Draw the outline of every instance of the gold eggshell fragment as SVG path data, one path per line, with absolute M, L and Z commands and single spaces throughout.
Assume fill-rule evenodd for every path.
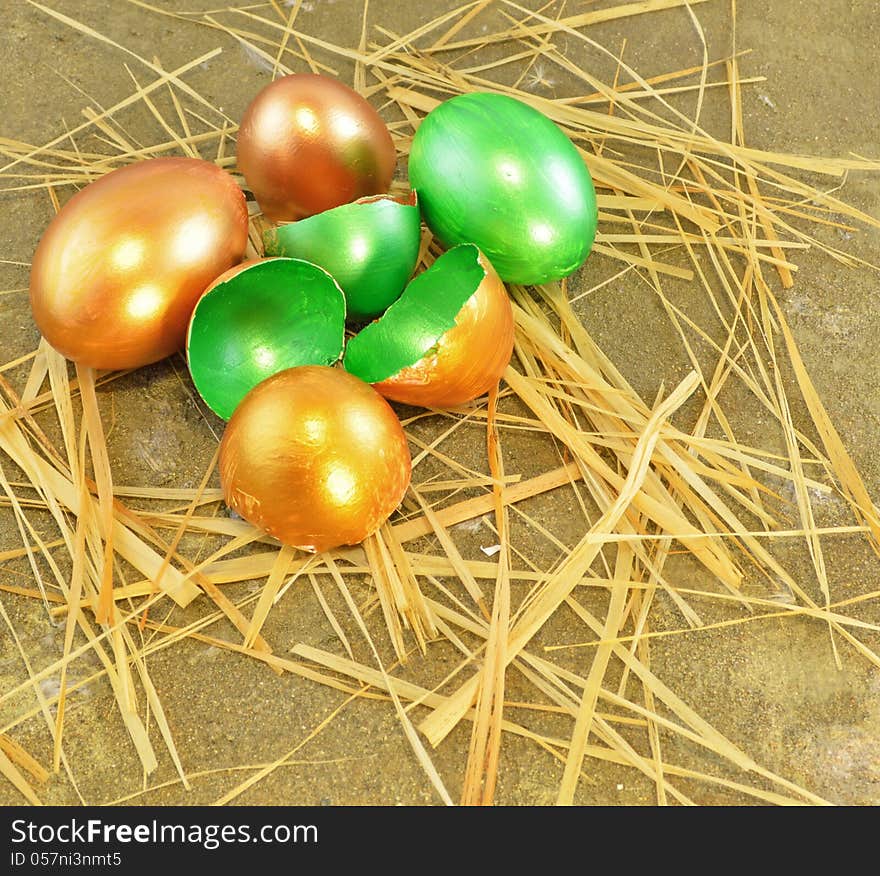
M 189 158 L 153 158 L 112 171 L 74 195 L 51 222 L 40 240 L 33 260 L 30 281 L 31 305 L 35 322 L 48 343 L 69 359 L 101 370 L 136 368 L 161 359 L 183 347 L 190 315 L 201 293 L 215 278 L 242 259 L 247 241 L 247 209 L 243 194 L 230 175 L 210 162 Z
M 410 282 L 400 298 L 384 314 L 349 341 L 343 361 L 346 369 L 372 384 L 385 398 L 413 405 L 440 408 L 461 405 L 485 393 L 501 379 L 512 354 L 514 339 L 514 322 L 512 308 L 505 286 L 484 254 L 475 245 L 463 244 L 446 252 L 429 268 Z
M 397 157 L 389 131 L 376 110 L 359 94 L 340 81 L 330 76 L 302 73 L 280 77 L 260 91 L 245 110 L 237 137 L 237 164 L 265 216 L 276 222 L 298 220 L 366 196 L 388 191 Z
M 411 458 L 402 426 L 388 403 L 370 386 L 341 369 L 323 366 L 303 366 L 281 371 L 254 387 L 234 411 L 220 445 L 219 472 L 226 502 L 235 512 L 282 542 L 313 553 L 346 544 L 357 544 L 380 527 L 401 502 L 411 478 Z

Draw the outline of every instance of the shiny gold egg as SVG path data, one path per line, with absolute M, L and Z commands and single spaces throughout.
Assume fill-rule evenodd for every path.
M 225 500 L 239 515 L 284 543 L 311 552 L 325 551 L 342 544 L 357 544 L 380 527 L 400 503 L 411 479 L 411 459 L 402 426 L 388 403 L 370 386 L 341 369 L 323 366 L 302 366 L 279 372 L 254 387 L 234 411 L 221 442 L 219 468 Z
M 215 278 L 243 258 L 247 241 L 247 211 L 244 195 L 228 173 L 209 162 L 183 157 L 150 159 L 112 171 L 74 195 L 52 221 L 40 240 L 33 260 L 30 281 L 31 305 L 35 322 L 49 344 L 71 360 L 99 369 L 135 368 L 161 359 L 183 347 L 190 315 L 202 292 Z
M 274 221 L 291 221 L 310 216 L 365 196 L 387 192 L 394 172 L 396 153 L 388 130 L 379 114 L 364 98 L 340 81 L 326 75 L 302 73 L 281 77 L 261 90 L 246 109 L 237 138 L 237 164 L 265 216 Z

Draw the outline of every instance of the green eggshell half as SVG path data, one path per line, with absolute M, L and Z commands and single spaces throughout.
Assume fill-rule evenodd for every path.
M 222 418 L 229 419 L 242 398 L 256 385 L 279 371 L 302 365 L 331 365 L 339 359 L 344 345 L 345 299 L 335 280 L 323 269 L 301 259 L 274 258 L 253 262 L 210 288 L 197 303 L 190 322 L 187 340 L 188 365 L 196 388 L 209 407 Z
M 414 136 L 409 161 L 409 181 L 416 191 L 425 223 L 446 246 L 470 242 L 480 247 L 504 281 L 521 284 L 536 284 L 559 279 L 572 273 L 587 259 L 597 228 L 597 208 L 593 181 L 578 151 L 565 134 L 547 117 L 519 100 L 503 95 L 479 92 L 457 96 L 440 104 L 425 117 Z
M 454 326 L 458 313 L 484 279 L 486 271 L 479 262 L 479 251 L 474 245 L 456 247 L 440 256 L 430 267 L 412 280 L 397 301 L 391 305 L 382 317 L 366 326 L 347 343 L 342 367 L 368 383 L 382 382 L 422 359 L 446 332 Z
M 404 203 L 388 195 L 361 200 L 334 208 L 308 218 L 267 230 L 264 235 L 266 254 L 300 258 L 321 266 L 335 278 L 346 295 L 348 318 L 358 320 L 369 319 L 381 314 L 399 296 L 415 267 L 419 254 L 421 232 L 420 215 L 414 196 Z

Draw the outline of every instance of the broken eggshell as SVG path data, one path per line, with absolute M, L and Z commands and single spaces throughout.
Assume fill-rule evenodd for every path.
M 471 242 L 480 247 L 504 281 L 521 284 L 545 283 L 569 275 L 583 263 L 592 247 L 597 225 L 597 208 L 593 182 L 581 155 L 566 135 L 546 116 L 519 100 L 500 94 L 479 92 L 460 95 L 439 104 L 424 119 L 414 135 L 408 166 L 411 185 L 417 192 L 425 223 L 446 246 Z
M 399 296 L 416 265 L 420 246 L 421 219 L 415 195 L 402 199 L 384 195 L 364 198 L 298 221 L 267 230 L 263 235 L 267 254 L 305 259 L 327 269 L 345 293 L 348 319 L 360 320 L 372 318 L 384 312 Z
M 401 423 L 389 405 L 373 388 L 339 368 L 306 366 L 284 370 L 265 380 L 249 392 L 230 419 L 220 446 L 219 469 L 225 501 L 236 513 L 284 543 L 311 552 L 325 551 L 344 544 L 357 544 L 380 527 L 401 502 L 411 477 L 411 458 Z
M 237 164 L 265 216 L 276 222 L 297 220 L 363 197 L 387 191 L 395 169 L 396 153 L 389 131 L 378 112 L 359 94 L 337 79 L 322 74 L 298 73 L 281 77 L 263 88 L 250 103 L 243 116 L 237 138 Z
M 209 407 L 222 418 L 228 419 L 249 390 L 278 371 L 301 365 L 330 365 L 338 360 L 344 344 L 345 303 L 343 294 L 333 278 L 323 268 L 299 259 L 272 258 L 246 262 L 228 271 L 211 284 L 197 303 L 190 322 L 186 345 L 188 365 L 196 388 Z
M 512 308 L 506 289 L 487 258 L 473 244 L 463 244 L 441 255 L 430 268 L 415 277 L 382 317 L 368 325 L 349 341 L 342 363 L 346 369 L 372 385 L 387 398 L 408 404 L 440 408 L 463 404 L 487 392 L 501 377 L 510 359 L 513 347 L 514 327 Z
M 150 158 L 115 170 L 94 181 L 71 198 L 49 224 L 35 252 L 30 278 L 30 297 L 35 322 L 48 343 L 67 358 L 90 367 L 109 370 L 139 367 L 160 360 L 183 347 L 188 323 L 195 303 L 208 284 L 243 258 L 247 241 L 247 211 L 244 196 L 230 174 L 209 162 L 191 158 Z

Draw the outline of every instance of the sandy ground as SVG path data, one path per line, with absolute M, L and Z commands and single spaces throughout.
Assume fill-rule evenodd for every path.
M 835 669 L 827 628 L 816 622 L 777 619 L 656 640 L 652 647 L 653 669 L 695 708 L 758 762 L 836 803 L 880 804 L 880 674 L 863 659 L 841 648 L 842 669 Z M 752 146 L 816 154 L 878 156 L 880 146 L 879 4 L 874 0 L 780 0 L 771 4 L 740 3 L 735 35 L 743 75 L 767 78 L 745 89 L 745 130 Z M 177 784 L 139 796 L 134 802 L 185 804 L 212 802 L 247 774 L 213 769 L 272 762 L 301 745 L 344 699 L 337 693 L 213 648 L 187 642 L 151 657 L 150 667 L 189 773 L 205 772 L 187 793 Z M 880 493 L 876 440 L 879 415 L 877 272 L 845 269 L 815 252 L 797 253 L 797 285 L 781 297 L 811 374 L 872 495 Z M 0 134 L 39 145 L 81 122 L 80 109 L 90 103 L 107 107 L 131 93 L 132 82 L 123 64 L 143 83 L 150 77 L 138 60 L 70 29 L 22 0 L 6 0 L 0 40 Z M 430 804 L 438 802 L 387 705 L 360 701 L 344 705 L 330 723 L 297 750 L 290 763 L 243 794 L 238 802 L 261 804 Z M 193 403 L 182 359 L 173 359 L 127 377 L 102 397 L 115 478 L 124 484 L 196 486 L 212 453 L 220 421 L 206 421 Z M 50 0 L 51 4 L 147 58 L 157 55 L 168 69 L 221 45 L 224 54 L 191 73 L 192 86 L 235 119 L 271 75 L 225 34 L 185 24 L 124 2 Z M 595 339 L 647 400 L 685 375 L 688 362 L 652 291 L 629 276 L 579 300 L 578 313 Z M 90 803 L 110 802 L 141 788 L 144 780 L 106 684 L 97 681 L 74 695 L 64 737 L 81 795 Z M 683 10 L 674 10 L 592 27 L 589 36 L 615 53 L 626 40 L 624 58 L 645 77 L 701 62 L 700 38 Z M 502 804 L 527 805 L 553 802 L 562 767 L 546 754 L 516 738 L 505 739 L 497 799 Z M 0 257 L 26 264 L 53 210 L 44 192 L 0 195 Z M 298 641 L 334 648 L 332 631 L 312 599 L 294 592 L 271 615 L 264 632 L 281 653 Z M 576 801 L 585 804 L 652 804 L 655 788 L 635 771 L 590 761 Z M 2 601 L 36 669 L 60 655 L 64 629 L 51 625 L 37 602 L 3 594 Z M 828 544 L 829 567 L 836 596 L 879 588 L 878 561 L 859 538 L 842 538 Z M 360 34 L 360 1 L 304 2 L 299 25 L 310 33 L 355 46 Z M 24 292 L 0 294 L 0 345 L 4 361 L 31 351 L 38 340 Z M 371 0 L 370 22 L 404 33 L 452 3 L 405 3 Z M 729 54 L 734 36 L 728 2 L 697 5 L 711 60 Z M 462 726 L 432 755 L 453 796 L 459 792 L 469 731 Z M 552 450 L 524 438 L 507 446 L 507 469 L 528 475 L 554 463 Z M 826 239 L 848 253 L 878 262 L 880 243 L 877 233 L 844 234 L 829 228 Z M 880 179 L 852 176 L 842 197 L 873 215 L 880 215 Z M 51 759 L 51 744 L 43 720 L 34 717 L 12 734 L 45 763 Z M 565 507 L 548 499 L 534 502 L 531 511 L 568 544 L 573 535 Z M 25 674 L 4 626 L 0 634 L 0 692 L 20 682 Z M 559 40 L 576 62 L 610 82 L 614 62 L 563 37 Z M 670 281 L 665 291 L 703 325 L 707 306 L 689 283 Z M 702 123 L 719 136 L 729 129 L 729 105 L 720 93 L 708 93 Z M 618 268 L 597 255 L 573 280 L 571 293 L 586 291 Z M 681 786 L 702 803 L 748 803 L 738 792 L 681 781 Z M 539 94 L 564 93 L 565 81 L 539 63 L 526 81 Z M 38 789 L 46 803 L 75 803 L 79 798 L 61 774 Z M 131 137 L 148 139 L 154 122 L 142 107 L 121 116 Z M 746 439 L 762 440 L 760 417 L 744 399 L 737 415 Z M 27 268 L 0 262 L 0 289 L 26 287 Z M 666 756 L 706 767 L 706 758 L 687 744 L 669 740 Z M 541 635 L 567 642 L 583 634 L 562 617 Z M 20 544 L 10 515 L 0 513 L 0 550 Z M 0 726 L 34 703 L 22 696 L 0 707 Z M 26 563 L 0 565 L 0 580 L 22 584 Z M 445 656 L 428 652 L 435 665 L 416 666 L 426 678 L 443 676 Z M 210 3 L 157 1 L 166 10 L 203 9 Z M 175 778 L 166 756 L 150 784 Z M 660 604 L 657 624 L 677 625 L 671 606 Z M 22 802 L 9 785 L 0 782 L 0 803 Z M 473 555 L 481 536 L 464 532 L 461 544 Z M 728 615 L 710 603 L 703 614 L 707 623 Z M 797 550 L 792 561 L 808 582 L 812 576 Z M 832 502 L 823 512 L 828 521 L 845 519 Z M 85 660 L 75 670 L 83 678 L 94 665 Z M 473 455 L 472 444 L 463 441 L 454 451 Z M 880 622 L 876 604 L 861 616 Z M 350 78 L 350 68 L 338 61 L 340 76 Z M 718 776 L 727 768 L 709 763 Z

